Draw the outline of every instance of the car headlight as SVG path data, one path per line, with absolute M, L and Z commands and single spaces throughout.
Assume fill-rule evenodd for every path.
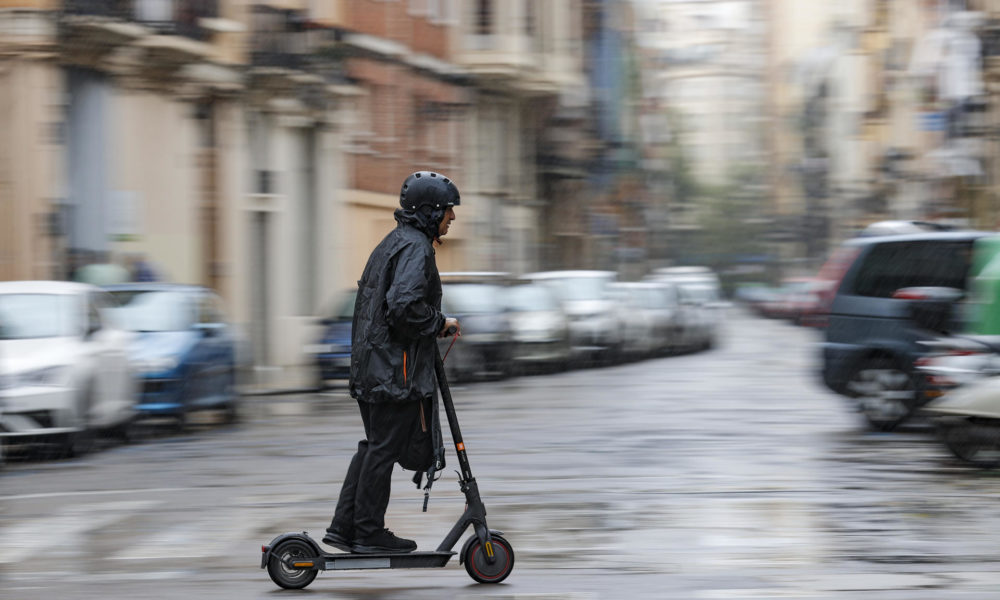
M 135 362 L 135 368 L 142 373 L 155 373 L 169 371 L 175 369 L 178 364 L 177 360 L 171 357 L 156 357 L 154 358 L 143 359 Z
M 29 371 L 15 375 L 9 375 L 0 379 L 0 388 L 28 387 L 45 386 L 63 386 L 68 383 L 70 371 L 70 367 L 66 366 L 55 366 Z

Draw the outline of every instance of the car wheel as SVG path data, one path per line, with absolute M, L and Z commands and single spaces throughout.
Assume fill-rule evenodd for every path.
M 91 427 L 90 413 L 93 403 L 93 384 L 88 382 L 81 391 L 77 400 L 77 414 L 80 430 L 66 435 L 63 446 L 63 454 L 67 457 L 77 457 L 85 455 L 92 449 L 95 439 L 95 432 Z
M 1000 466 L 1000 424 L 996 421 L 987 421 L 983 423 L 966 422 L 943 427 L 939 431 L 940 438 L 954 456 L 976 467 L 987 469 L 994 469 Z
M 114 427 L 110 431 L 111 435 L 118 439 L 122 444 L 129 444 L 136 440 L 136 435 L 135 430 L 136 422 L 136 418 L 131 418 Z
M 889 357 L 878 357 L 868 360 L 854 372 L 847 384 L 847 390 L 852 397 L 856 398 L 859 410 L 863 415 L 872 429 L 879 431 L 891 431 L 910 417 L 917 405 L 917 392 L 912 375 L 899 365 L 897 361 Z
M 240 397 L 236 385 L 236 372 L 234 368 L 229 375 L 228 382 L 224 393 L 228 399 L 225 405 L 225 419 L 228 424 L 236 424 L 239 420 L 239 407 Z

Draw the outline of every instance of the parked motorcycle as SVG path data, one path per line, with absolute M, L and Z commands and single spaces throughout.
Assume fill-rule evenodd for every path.
M 1000 376 L 1000 336 L 950 336 L 926 343 L 934 352 L 918 361 L 917 369 L 925 375 L 926 394 L 939 396 L 922 407 L 922 412 L 934 423 L 940 439 L 957 458 L 981 468 L 995 468 L 1000 466 Z

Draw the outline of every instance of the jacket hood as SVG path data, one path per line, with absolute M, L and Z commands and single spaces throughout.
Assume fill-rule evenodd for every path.
M 397 223 L 412 226 L 426 235 L 432 240 L 437 238 L 440 221 L 443 216 L 443 211 L 435 210 L 429 216 L 419 211 L 415 211 L 399 208 L 394 211 L 394 217 Z M 438 217 L 436 221 L 434 219 L 435 215 Z

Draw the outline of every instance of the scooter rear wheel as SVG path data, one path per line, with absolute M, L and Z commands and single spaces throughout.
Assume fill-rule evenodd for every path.
M 993 469 L 1000 466 L 1000 444 L 990 443 L 984 439 L 989 437 L 981 434 L 977 435 L 977 426 L 969 423 L 965 423 L 958 425 L 953 425 L 943 430 L 942 435 L 945 444 L 956 457 L 976 467 L 986 469 Z M 980 431 L 985 426 L 979 426 Z
M 464 564 L 469 576 L 479 583 L 498 583 L 504 580 L 512 571 L 514 564 L 514 552 L 509 542 L 504 538 L 498 535 L 491 535 L 491 543 L 495 559 L 491 565 L 481 542 L 477 540 L 469 546 L 464 557 Z
M 267 565 L 267 571 L 272 580 L 279 586 L 286 589 L 302 589 L 309 585 L 317 576 L 317 570 L 308 568 L 295 568 L 287 565 L 298 560 L 311 560 L 315 558 L 315 550 L 304 541 L 293 539 L 281 543 L 272 550 Z

